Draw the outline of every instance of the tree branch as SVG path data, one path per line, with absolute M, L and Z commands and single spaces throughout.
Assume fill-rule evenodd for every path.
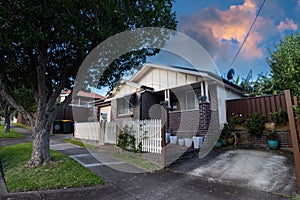
M 7 86 L 4 81 L 5 77 L 6 76 L 2 73 L 4 72 L 0 72 L 0 93 L 3 98 L 13 107 L 20 112 L 27 121 L 29 121 L 30 125 L 33 126 L 34 122 L 34 118 L 32 114 L 26 110 L 23 106 L 16 102 L 15 100 L 9 91 L 7 87 Z

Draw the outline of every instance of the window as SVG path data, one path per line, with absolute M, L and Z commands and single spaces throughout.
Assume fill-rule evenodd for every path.
M 125 98 L 118 99 L 117 103 L 118 115 L 129 115 L 130 113 L 130 106 L 129 99 L 124 97 Z
M 117 102 L 118 115 L 130 115 L 133 108 L 136 107 L 138 102 L 137 96 L 134 92 L 134 94 L 118 99 Z
M 186 110 L 195 109 L 196 107 L 196 99 L 195 92 L 193 91 L 187 91 L 186 94 Z

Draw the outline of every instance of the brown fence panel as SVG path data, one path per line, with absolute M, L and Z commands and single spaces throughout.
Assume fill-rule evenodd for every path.
M 76 107 L 68 106 L 61 111 L 62 112 L 57 113 L 56 118 L 56 120 L 70 120 L 80 122 L 87 122 L 89 117 L 93 116 L 92 113 L 92 108 L 82 107 Z M 77 116 L 75 118 L 74 120 L 73 113 Z
M 271 122 L 271 113 L 275 112 L 282 108 L 286 109 L 286 104 L 284 94 L 280 94 L 278 95 L 272 95 L 256 97 L 251 97 L 232 100 L 227 100 L 226 103 L 226 111 L 227 119 L 234 115 L 242 115 L 247 119 L 250 115 L 254 113 L 258 113 L 266 117 L 266 122 Z

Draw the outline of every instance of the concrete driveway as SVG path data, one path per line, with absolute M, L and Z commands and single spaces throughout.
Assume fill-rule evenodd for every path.
M 297 190 L 295 167 L 292 153 L 285 151 L 270 151 L 244 150 L 238 149 L 236 150 L 230 150 L 226 151 L 218 150 L 212 152 L 202 159 L 197 158 L 179 163 L 170 166 L 170 170 L 180 172 L 187 173 L 191 175 L 207 178 L 208 180 L 231 184 L 238 186 L 252 188 L 258 190 L 291 196 L 295 194 Z

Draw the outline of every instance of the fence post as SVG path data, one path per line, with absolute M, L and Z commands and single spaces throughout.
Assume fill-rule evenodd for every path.
M 104 145 L 104 142 L 105 138 L 104 140 L 105 136 L 105 129 L 106 121 L 102 120 L 100 120 L 100 124 L 99 139 L 99 145 L 102 146 Z
M 162 168 L 163 168 L 167 167 L 164 165 L 166 165 L 165 158 L 165 145 L 166 129 L 167 117 L 167 113 L 166 113 L 167 111 L 164 106 L 161 106 L 161 140 L 162 156 Z
M 288 115 L 290 130 L 292 142 L 293 151 L 295 163 L 296 172 L 296 176 L 298 185 L 298 193 L 300 193 L 300 155 L 298 143 L 298 139 L 296 130 L 295 119 L 292 106 L 292 102 L 291 97 L 290 90 L 285 90 L 284 92 L 285 96 L 286 104 Z

